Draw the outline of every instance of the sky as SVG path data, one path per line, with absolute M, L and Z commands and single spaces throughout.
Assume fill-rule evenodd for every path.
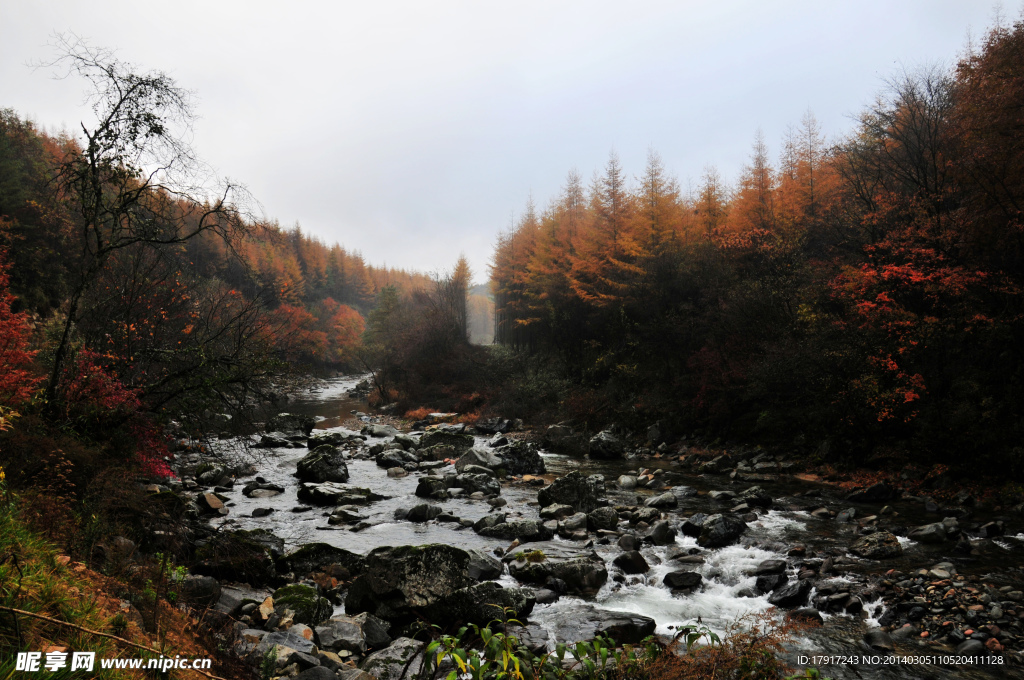
M 981 38 L 999 13 L 1016 20 L 1020 6 L 969 0 L 756 1 L 518 2 L 213 0 L 140 3 L 136 0 L 0 1 L 0 108 L 11 108 L 51 132 L 78 130 L 89 117 L 83 81 L 54 79 L 52 70 L 31 66 L 55 58 L 54 34 L 70 32 L 144 69 L 165 71 L 198 96 L 193 147 L 219 174 L 246 185 L 266 217 L 362 253 L 369 263 L 431 272 L 448 270 L 464 251 L 479 282 L 485 280 L 495 239 L 523 210 L 530 196 L 541 209 L 558 194 L 571 168 L 588 178 L 615 152 L 632 177 L 642 173 L 649 148 L 655 150 L 684 187 L 697 184 L 706 166 L 713 164 L 727 180 L 735 180 L 749 156 L 756 130 L 762 129 L 770 151 L 777 154 L 785 130 L 811 109 L 828 137 L 838 139 L 854 127 L 856 115 L 900 72 L 930 65 L 952 68 L 971 36 Z

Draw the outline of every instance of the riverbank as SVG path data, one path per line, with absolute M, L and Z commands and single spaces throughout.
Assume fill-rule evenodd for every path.
M 287 639 L 272 636 L 300 624 L 318 650 L 365 667 L 383 640 L 366 641 L 372 616 L 393 640 L 409 636 L 411 621 L 424 620 L 446 627 L 460 621 L 486 623 L 480 606 L 500 598 L 528 622 L 522 636 L 536 651 L 613 630 L 619 643 L 655 633 L 665 638 L 698 621 L 722 632 L 741 617 L 779 607 L 824 624 L 791 646 L 788 659 L 817 654 L 953 654 L 958 649 L 1004 661 L 1000 673 L 1017 663 L 1021 644 L 1019 563 L 1024 547 L 1014 516 L 1003 516 L 985 501 L 957 506 L 913 496 L 881 483 L 849 490 L 850 480 L 825 480 L 828 471 L 810 471 L 797 460 L 764 451 L 655 450 L 632 457 L 624 446 L 620 458 L 575 458 L 529 442 L 526 433 L 482 433 L 496 423 L 443 425 L 401 432 L 394 421 L 359 413 L 360 402 L 347 396 L 355 381 L 337 380 L 289 405 L 296 418 L 279 419 L 278 430 L 251 441 L 261 456 L 252 469 L 230 468 L 233 440 L 209 441 L 209 453 L 178 453 L 179 494 L 195 499 L 197 541 L 190 588 L 207 589 L 209 601 L 239 637 L 236 654 L 262 657 L 278 646 L 279 670 L 293 669 Z M 985 667 L 898 669 L 868 663 L 852 668 L 825 666 L 830 677 L 961 677 L 988 672 Z M 281 599 L 280 587 L 303 582 L 321 620 L 299 621 Z M 363 642 L 324 642 L 323 626 L 363 631 Z M 402 546 L 432 546 L 417 552 Z

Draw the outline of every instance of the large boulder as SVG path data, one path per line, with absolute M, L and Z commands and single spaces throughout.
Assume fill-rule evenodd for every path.
M 327 599 L 320 596 L 316 588 L 303 584 L 291 584 L 280 588 L 273 593 L 274 611 L 280 613 L 286 610 L 294 611 L 293 622 L 315 626 L 330 617 L 333 607 Z
M 392 642 L 390 646 L 370 654 L 362 663 L 361 669 L 378 680 L 397 680 L 419 677 L 424 659 L 423 652 L 427 644 L 411 638 L 401 637 Z
M 444 479 L 436 476 L 427 475 L 420 478 L 415 491 L 415 495 L 422 498 L 429 498 L 439 500 L 443 500 L 448 498 L 447 487 Z
M 474 448 L 467 451 L 456 461 L 455 466 L 457 472 L 462 474 L 467 466 L 478 466 L 492 469 L 496 469 L 503 466 L 503 459 L 491 451 L 487 450 Z
M 453 448 L 456 455 L 460 455 L 474 446 L 474 439 L 471 435 L 461 434 L 436 429 L 426 432 L 420 439 L 419 449 L 427 449 L 436 446 L 449 446 Z
M 297 463 L 295 476 L 302 481 L 315 483 L 330 482 L 346 483 L 349 478 L 349 472 L 345 460 L 344 454 L 339 448 L 329 445 L 321 445 L 312 450 Z
M 304 578 L 313 573 L 325 570 L 330 567 L 337 565 L 342 567 L 353 576 L 360 574 L 365 570 L 364 556 L 320 542 L 306 544 L 278 560 L 278 568 L 283 573 L 292 572 L 297 578 Z
M 552 537 L 552 533 L 541 521 L 525 519 L 519 519 L 499 523 L 489 527 L 485 527 L 477 532 L 482 536 L 507 540 L 518 540 L 522 543 L 540 541 L 549 541 Z
M 494 620 L 503 621 L 508 618 L 523 620 L 531 613 L 536 603 L 533 590 L 526 588 L 505 588 L 493 581 L 487 581 L 457 590 L 446 598 L 442 606 L 445 615 L 442 620 L 447 624 L 474 624 L 484 626 Z
M 478 420 L 474 425 L 475 429 L 482 434 L 503 434 L 511 431 L 513 428 L 512 422 L 508 419 L 495 417 Z
M 380 438 L 392 437 L 400 433 L 394 426 L 370 423 L 363 426 L 361 433 L 365 435 Z
M 701 547 L 710 548 L 719 548 L 735 543 L 747 528 L 746 522 L 732 515 L 714 514 L 705 519 L 701 526 L 701 530 L 697 542 Z
M 702 582 L 702 575 L 698 572 L 686 570 L 677 570 L 666 573 L 663 579 L 663 583 L 671 589 L 676 590 L 692 589 L 700 586 Z
M 587 513 L 598 507 L 599 488 L 595 482 L 578 471 L 573 471 L 568 474 L 555 480 L 552 484 L 540 490 L 537 497 L 542 508 L 555 504 L 571 505 L 575 511 Z
M 707 514 L 698 512 L 685 520 L 681 525 L 680 529 L 683 534 L 694 538 L 699 537 L 704 523 L 708 518 Z
M 592 437 L 589 442 L 589 452 L 591 457 L 603 459 L 614 459 L 621 458 L 625 450 L 625 444 L 614 434 L 608 430 L 604 430 Z
M 798 581 L 776 588 L 769 597 L 768 600 L 771 605 L 782 608 L 790 609 L 805 606 L 808 596 L 813 586 L 810 580 L 798 580 Z
M 773 502 L 771 495 L 759 486 L 752 486 L 739 494 L 735 499 L 739 503 L 745 503 L 751 507 L 755 507 L 770 508 Z
M 579 603 L 565 608 L 550 629 L 557 641 L 569 643 L 581 641 L 588 641 L 599 635 L 613 638 L 617 644 L 638 644 L 655 631 L 656 623 L 654 619 L 634 613 L 605 610 L 591 604 Z
M 849 547 L 849 552 L 866 559 L 884 559 L 896 557 L 903 553 L 903 549 L 896 536 L 886 531 L 879 531 L 859 538 Z
M 365 556 L 366 571 L 354 581 L 347 594 L 345 605 L 347 614 L 367 612 L 392 623 L 408 623 L 421 617 L 427 620 L 443 620 L 445 599 L 457 590 L 472 585 L 468 570 L 471 556 L 464 550 L 441 543 L 422 546 L 377 547 Z
M 650 567 L 646 560 L 641 553 L 635 550 L 622 553 L 613 560 L 613 564 L 620 569 L 626 574 L 640 574 L 647 573 Z
M 544 474 L 547 470 L 536 446 L 532 443 L 520 440 L 515 440 L 494 450 L 499 455 L 502 462 L 499 467 L 508 475 Z
M 267 420 L 265 428 L 267 432 L 281 432 L 287 434 L 295 434 L 308 437 L 312 431 L 316 421 L 312 416 L 286 413 L 280 413 Z
M 656 545 L 662 546 L 666 545 L 670 545 L 674 543 L 676 538 L 676 531 L 667 520 L 660 520 L 655 522 L 648 534 L 648 538 Z
M 220 580 L 240 581 L 255 586 L 264 586 L 275 580 L 277 573 L 274 561 L 283 553 L 284 541 L 265 529 L 246 531 L 221 532 L 196 548 L 196 563 L 191 570 L 195 574 L 211 576 Z
M 947 541 L 947 532 L 946 527 L 942 522 L 937 522 L 912 528 L 907 535 L 910 539 L 923 543 L 935 544 Z
M 495 496 L 501 493 L 499 481 L 489 474 L 479 473 L 464 473 L 462 474 L 449 474 L 445 476 L 444 481 L 447 488 L 461 488 L 468 494 L 480 492 L 487 496 Z
M 470 556 L 470 560 L 468 564 L 468 574 L 470 579 L 474 581 L 485 581 L 499 578 L 503 572 L 503 566 L 500 560 L 492 555 L 481 550 L 472 549 L 467 551 Z
M 179 587 L 179 595 L 184 602 L 196 606 L 212 606 L 220 601 L 222 590 L 220 583 L 214 578 L 210 576 L 189 575 L 184 578 Z
M 389 624 L 366 612 L 354 616 L 344 615 L 333 617 L 316 627 L 320 649 L 334 652 L 348 651 L 363 655 L 369 650 L 377 650 L 387 647 L 392 641 L 388 634 Z
M 587 527 L 592 531 L 598 531 L 603 530 L 612 531 L 616 530 L 619 520 L 618 514 L 613 507 L 598 507 L 587 514 Z
M 648 499 L 644 504 L 647 507 L 662 509 L 666 509 L 677 508 L 678 502 L 676 495 L 670 491 L 669 491 L 662 494 L 654 496 Z
M 364 505 L 387 498 L 375 493 L 369 489 L 331 482 L 325 482 L 320 484 L 302 483 L 297 493 L 297 497 L 301 501 L 317 505 Z
M 549 579 L 556 579 L 562 582 L 568 594 L 587 596 L 594 596 L 607 580 L 607 568 L 602 558 L 592 551 L 581 552 L 568 550 L 556 544 L 548 544 L 534 547 L 530 554 L 521 553 L 509 554 L 504 558 L 508 565 L 509 574 L 521 582 L 539 585 L 547 585 Z

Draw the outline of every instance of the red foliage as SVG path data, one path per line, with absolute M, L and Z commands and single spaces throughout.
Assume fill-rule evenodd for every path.
M 90 350 L 81 350 L 66 372 L 62 390 L 62 402 L 65 416 L 70 420 L 102 422 L 121 422 L 137 412 L 140 406 L 138 391 L 127 387 L 102 365 L 109 358 Z
M 8 292 L 8 266 L 4 261 L 5 251 L 0 250 L 0 405 L 13 406 L 25 401 L 30 397 L 40 379 L 28 370 L 36 353 L 27 349 L 30 331 L 27 313 L 14 313 L 10 307 L 15 297 Z

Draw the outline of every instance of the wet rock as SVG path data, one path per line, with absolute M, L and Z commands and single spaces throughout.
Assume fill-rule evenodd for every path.
M 505 418 L 494 417 L 485 419 L 478 420 L 474 425 L 477 431 L 482 434 L 503 434 L 509 432 L 513 429 L 512 422 Z
M 697 572 L 685 570 L 678 570 L 667 573 L 662 580 L 664 584 L 673 590 L 692 589 L 700 586 L 702 582 L 702 575 Z
M 613 564 L 627 574 L 640 574 L 647 573 L 650 567 L 645 558 L 637 550 L 632 550 L 619 555 L 613 560 Z
M 406 515 L 405 519 L 410 522 L 421 523 L 436 519 L 442 512 L 442 508 L 433 504 L 422 503 L 411 508 Z
M 872 650 L 890 653 L 894 651 L 894 643 L 889 633 L 881 630 L 872 630 L 865 634 L 864 639 L 865 644 Z
M 819 611 L 812 607 L 803 607 L 793 610 L 790 614 L 791 618 L 811 623 L 820 625 L 824 623 L 823 617 Z
M 533 561 L 511 554 L 504 559 L 508 565 L 509 574 L 521 582 L 540 585 L 548 585 L 550 579 L 555 579 L 564 584 L 564 592 L 568 594 L 594 596 L 606 581 L 608 576 L 605 563 L 594 551 L 580 552 L 571 550 L 557 544 L 546 544 L 535 548 L 544 555 L 542 561 Z
M 490 527 L 486 527 L 477 532 L 482 536 L 507 540 L 518 540 L 522 543 L 537 541 L 546 541 L 552 539 L 552 533 L 542 523 L 535 520 L 519 519 L 500 523 Z
M 296 495 L 300 501 L 316 505 L 365 505 L 385 498 L 384 496 L 374 493 L 370 489 L 331 482 L 326 482 L 318 484 L 302 483 Z
M 662 520 L 655 523 L 648 534 L 648 538 L 656 545 L 667 545 L 675 543 L 676 531 L 667 520 Z
M 668 492 L 654 496 L 647 500 L 644 505 L 647 507 L 662 509 L 676 508 L 678 504 L 678 501 L 675 495 L 670 491 Z
M 459 456 L 473 447 L 475 440 L 471 435 L 461 434 L 436 429 L 427 432 L 420 439 L 420 448 L 430 448 L 436 446 L 443 446 L 452 447 L 455 453 Z
M 787 565 L 786 560 L 776 559 L 767 559 L 758 564 L 754 571 L 754 575 L 777 574 L 785 572 Z
M 553 519 L 558 520 L 575 514 L 575 510 L 571 505 L 559 504 L 554 504 L 549 506 L 545 507 L 540 510 L 540 517 L 543 519 Z
M 204 514 L 217 514 L 226 509 L 223 502 L 215 493 L 204 493 L 197 496 L 197 504 Z
M 578 471 L 574 471 L 557 479 L 538 493 L 538 500 L 543 508 L 555 504 L 569 505 L 577 512 L 590 512 L 598 507 L 598 497 L 600 490 L 595 482 Z
M 251 516 L 254 518 L 260 518 L 268 516 L 276 511 L 274 508 L 257 508 L 252 511 Z
M 496 579 L 500 577 L 503 572 L 502 564 L 498 559 L 491 555 L 480 550 L 467 550 L 470 557 L 467 567 L 469 578 L 475 581 L 483 581 Z
M 258 659 L 275 650 L 279 665 L 284 662 L 295 652 L 310 654 L 316 650 L 313 642 L 299 635 L 285 631 L 270 632 L 262 637 L 254 652 Z
M 312 450 L 297 463 L 295 476 L 302 481 L 315 483 L 330 482 L 346 483 L 349 478 L 349 472 L 341 449 L 327 445 L 322 445 Z
M 768 600 L 770 604 L 777 607 L 789 609 L 804 606 L 807 602 L 808 595 L 812 587 L 812 583 L 808 580 L 802 580 L 783 586 L 777 589 L 770 595 Z
M 637 537 L 631 534 L 624 534 L 618 539 L 617 544 L 620 549 L 627 552 L 637 550 L 640 546 L 640 542 Z
M 416 497 L 427 498 L 431 498 L 441 500 L 448 498 L 447 486 L 443 478 L 428 475 L 420 478 L 415 493 Z
M 886 559 L 896 557 L 902 554 L 903 550 L 896 536 L 886 531 L 880 531 L 858 538 L 848 550 L 855 555 L 867 559 Z
M 729 515 L 715 514 L 710 516 L 703 522 L 697 542 L 701 547 L 710 548 L 720 548 L 736 542 L 747 528 L 746 523 L 740 519 Z
M 424 661 L 423 654 L 426 644 L 408 637 L 402 637 L 395 640 L 386 648 L 370 654 L 363 662 L 361 670 L 380 680 L 399 680 L 403 678 L 415 678 L 419 676 Z
M 354 616 L 343 615 L 333 617 L 315 628 L 321 649 L 337 652 L 344 650 L 364 655 L 368 650 L 382 649 L 390 645 L 391 639 L 388 634 L 389 624 L 368 613 L 364 612 Z
M 284 491 L 284 487 L 279 485 L 263 482 L 250 482 L 244 486 L 242 492 L 244 496 L 251 498 L 267 498 L 276 496 Z
M 589 453 L 591 457 L 602 459 L 614 459 L 621 458 L 625 449 L 624 443 L 614 434 L 609 430 L 603 430 L 589 440 Z
M 324 445 L 333 446 L 340 446 L 351 439 L 351 437 L 355 437 L 357 441 L 362 441 L 357 436 L 342 432 L 327 432 L 308 437 L 307 447 L 312 450 Z
M 307 438 L 312 431 L 316 421 L 312 416 L 307 416 L 298 414 L 280 413 L 266 421 L 266 432 L 279 432 L 287 434 L 297 434 Z
M 631 490 L 637 487 L 637 477 L 630 475 L 622 475 L 617 480 L 616 485 L 623 490 Z
M 538 449 L 533 443 L 520 440 L 515 440 L 495 449 L 502 463 L 497 467 L 507 475 L 523 475 L 530 474 L 537 475 L 546 473 L 546 468 Z
M 599 507 L 587 514 L 587 528 L 592 531 L 598 531 L 602 530 L 613 531 L 617 528 L 619 519 L 618 514 L 612 507 Z
M 501 457 L 490 451 L 478 449 L 470 449 L 463 454 L 455 463 L 456 471 L 460 473 L 464 472 L 467 466 L 477 466 L 491 469 L 495 469 L 502 466 L 503 462 Z
M 466 473 L 455 475 L 450 474 L 445 476 L 444 481 L 447 488 L 462 488 L 466 494 L 471 494 L 479 492 L 485 495 L 501 495 L 500 483 L 492 476 L 485 474 L 475 474 Z
M 849 508 L 838 513 L 836 517 L 836 521 L 840 523 L 847 523 L 851 521 L 855 518 L 856 514 L 856 508 Z
M 377 424 L 371 423 L 363 426 L 361 433 L 365 435 L 379 438 L 392 437 L 400 433 L 397 429 L 389 425 Z
M 988 652 L 984 642 L 977 639 L 968 639 L 958 645 L 955 650 L 955 655 L 960 656 L 986 656 Z
M 589 641 L 598 635 L 610 637 L 620 644 L 637 644 L 654 632 L 656 625 L 655 620 L 642 615 L 625 612 L 617 612 L 601 609 L 593 605 L 583 603 L 567 607 L 551 630 L 557 640 L 563 642 Z
M 932 544 L 946 542 L 946 528 L 942 523 L 936 522 L 911 529 L 908 533 L 908 538 L 923 543 Z
M 773 574 L 764 574 L 757 577 L 755 583 L 755 589 L 759 594 L 763 594 L 775 591 L 788 582 L 788 576 L 783 573 L 775 573 Z
M 443 621 L 455 624 L 473 623 L 479 625 L 485 625 L 495 619 L 502 620 L 509 618 L 525 620 L 532 611 L 536 603 L 533 590 L 526 588 L 505 588 L 493 581 L 487 581 L 457 590 L 445 599 L 443 605 Z
M 448 545 L 433 544 L 422 546 L 377 547 L 365 556 L 365 572 L 354 581 L 348 591 L 345 603 L 347 613 L 354 614 L 366 611 L 386 621 L 406 623 L 422 616 L 428 620 L 440 619 L 445 598 L 457 590 L 472 585 L 468 571 L 470 556 L 466 551 Z
M 274 592 L 273 597 L 275 612 L 282 613 L 285 609 L 294 611 L 293 619 L 294 623 L 302 623 L 315 626 L 330 616 L 333 610 L 333 606 L 327 599 L 320 596 L 316 588 L 302 584 L 293 584 L 283 587 Z
M 699 537 L 704 522 L 708 517 L 708 515 L 704 513 L 696 513 L 685 520 L 681 526 L 681 532 L 685 535 L 693 537 Z
M 284 573 L 290 572 L 301 578 L 315 572 L 322 571 L 333 565 L 340 565 L 353 576 L 360 574 L 365 570 L 365 561 L 363 556 L 325 543 L 309 543 L 279 559 L 279 568 Z
M 735 499 L 740 503 L 744 503 L 751 507 L 755 507 L 768 508 L 772 506 L 773 502 L 771 495 L 759 486 L 752 486 L 740 493 Z

